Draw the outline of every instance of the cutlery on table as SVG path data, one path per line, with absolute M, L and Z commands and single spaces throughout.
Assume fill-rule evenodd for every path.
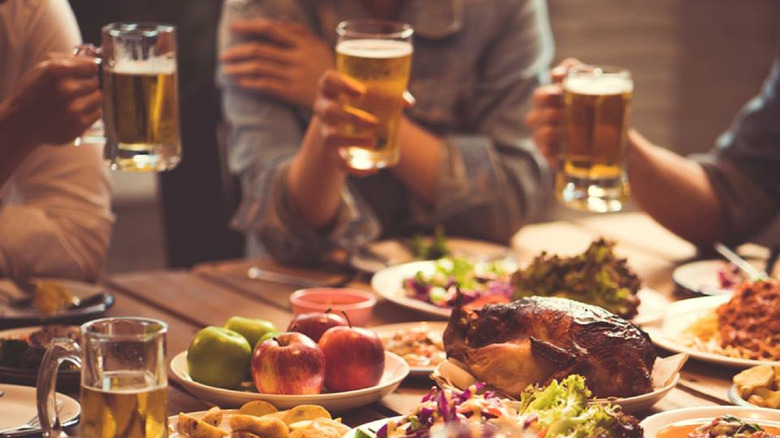
M 352 278 L 352 274 L 347 274 L 341 278 L 334 280 L 323 280 L 310 277 L 305 277 L 284 273 L 269 271 L 255 266 L 248 268 L 247 277 L 253 280 L 267 281 L 305 288 L 326 287 L 339 287 L 344 285 Z
M 27 430 L 36 429 L 40 429 L 40 421 L 37 413 L 36 416 L 32 418 L 25 423 L 24 424 L 1 430 L 0 431 L 0 438 L 5 437 L 9 433 L 15 433 Z
M 768 278 L 767 272 L 762 271 L 757 268 L 742 258 L 729 248 L 720 242 L 714 242 L 714 249 L 721 255 L 745 273 L 747 274 L 750 280 L 759 280 Z

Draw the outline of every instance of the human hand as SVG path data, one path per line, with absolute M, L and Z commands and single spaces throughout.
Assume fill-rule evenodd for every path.
M 263 19 L 253 19 L 235 22 L 230 29 L 237 36 L 254 38 L 253 40 L 238 44 L 225 51 L 219 59 L 222 63 L 222 72 L 233 79 L 240 87 L 281 99 L 289 103 L 310 109 L 314 102 L 320 77 L 325 71 L 334 67 L 332 48 L 301 23 Z
M 526 117 L 525 122 L 532 130 L 535 143 L 546 159 L 553 168 L 557 167 L 557 158 L 563 141 L 562 136 L 565 120 L 565 107 L 563 99 L 563 91 L 562 82 L 571 68 L 582 63 L 576 59 L 568 58 L 551 70 L 551 84 L 538 87 L 534 92 L 533 101 L 533 107 Z
M 353 175 L 362 176 L 376 173 L 377 169 L 362 170 L 354 169 L 349 166 L 346 159 L 345 148 L 351 146 L 370 148 L 374 147 L 376 142 L 376 130 L 379 125 L 379 119 L 374 115 L 347 105 L 342 102 L 348 99 L 360 99 L 367 91 L 363 84 L 333 70 L 327 70 L 319 81 L 319 91 L 313 106 L 315 117 L 315 125 L 322 142 L 321 146 L 328 159 L 342 170 Z M 302 149 L 303 154 L 307 149 Z
M 38 64 L 23 76 L 6 102 L 9 108 L 9 114 L 20 135 L 34 144 L 50 143 L 55 144 L 70 142 L 100 118 L 103 95 L 99 88 L 98 73 L 98 66 L 94 58 L 61 54 L 52 54 L 48 59 Z

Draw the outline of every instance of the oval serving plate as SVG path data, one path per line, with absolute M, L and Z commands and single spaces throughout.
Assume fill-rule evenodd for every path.
M 389 352 L 385 352 L 385 370 L 379 384 L 372 387 L 357 390 L 333 393 L 327 393 L 308 395 L 293 395 L 263 394 L 256 392 L 219 388 L 193 381 L 189 375 L 186 355 L 186 351 L 178 354 L 171 360 L 170 366 L 174 379 L 183 385 L 187 391 L 201 399 L 219 406 L 228 408 L 239 407 L 250 400 L 265 400 L 280 409 L 287 409 L 302 404 L 315 404 L 320 405 L 332 413 L 341 412 L 377 401 L 395 390 L 409 373 L 409 366 L 401 357 Z

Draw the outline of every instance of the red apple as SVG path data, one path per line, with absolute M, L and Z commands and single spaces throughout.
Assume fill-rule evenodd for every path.
M 287 332 L 296 332 L 304 334 L 311 338 L 313 341 L 318 342 L 325 331 L 332 327 L 341 326 L 347 326 L 348 322 L 345 317 L 334 313 L 326 312 L 324 313 L 306 313 L 296 315 L 287 328 Z
M 322 391 L 326 368 L 324 356 L 316 343 L 306 336 L 300 333 L 282 333 L 271 339 L 262 342 L 257 345 L 252 356 L 251 369 L 253 380 L 257 389 L 260 393 L 275 394 L 318 394 Z
M 360 389 L 374 386 L 379 383 L 383 374 L 385 365 L 385 354 L 381 340 L 373 330 L 357 327 L 338 326 L 329 329 L 323 334 L 318 344 L 324 355 L 326 364 L 325 387 L 332 392 L 339 392 Z

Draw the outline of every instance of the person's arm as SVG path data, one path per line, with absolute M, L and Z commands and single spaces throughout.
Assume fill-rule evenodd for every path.
M 653 144 L 633 129 L 629 133 L 628 162 L 628 172 L 632 196 L 639 206 L 662 225 L 690 242 L 703 245 L 726 238 L 727 231 L 721 202 L 706 173 L 700 164 Z
M 9 182 L 12 201 L 0 210 L 0 272 L 13 275 L 59 276 L 83 279 L 94 279 L 99 275 L 108 247 L 113 216 L 109 210 L 110 188 L 100 148 L 90 147 L 75 148 L 71 143 L 61 146 L 39 146 L 20 163 Z M 27 49 L 29 64 L 26 69 L 33 70 L 43 62 L 50 52 L 69 52 L 80 40 L 74 16 L 65 0 L 52 0 L 41 4 L 41 8 L 32 10 L 24 23 L 29 33 L 20 37 L 29 42 Z M 64 108 L 47 108 L 43 106 L 38 114 L 37 122 L 25 116 L 16 126 L 19 132 L 29 132 L 23 124 L 31 122 L 37 132 L 35 141 L 66 141 L 78 135 L 79 128 L 73 126 L 69 116 L 61 120 L 55 117 L 49 120 L 47 111 L 54 113 Z M 53 89 L 43 88 L 38 95 L 30 95 L 16 106 L 23 107 L 37 101 L 47 102 Z M 84 62 L 82 66 L 90 71 L 86 86 L 96 88 L 94 63 Z M 100 95 L 91 97 L 89 102 L 80 101 L 78 105 L 82 110 L 100 104 Z M 55 67 L 43 76 L 49 79 L 55 78 L 68 68 Z M 84 121 L 95 121 L 89 115 Z M 79 90 L 69 89 L 78 94 Z
M 487 24 L 494 38 L 487 43 L 477 65 L 473 97 L 461 105 L 463 120 L 460 132 L 449 132 L 441 138 L 443 145 L 436 174 L 435 199 L 430 209 L 419 214 L 430 223 L 443 223 L 448 234 L 481 238 L 505 243 L 525 222 L 534 217 L 549 201 L 552 182 L 549 170 L 530 138 L 530 131 L 522 122 L 531 104 L 533 90 L 546 80 L 553 53 L 552 38 L 544 1 L 529 0 L 496 3 L 507 7 L 494 13 L 501 20 L 499 25 Z

